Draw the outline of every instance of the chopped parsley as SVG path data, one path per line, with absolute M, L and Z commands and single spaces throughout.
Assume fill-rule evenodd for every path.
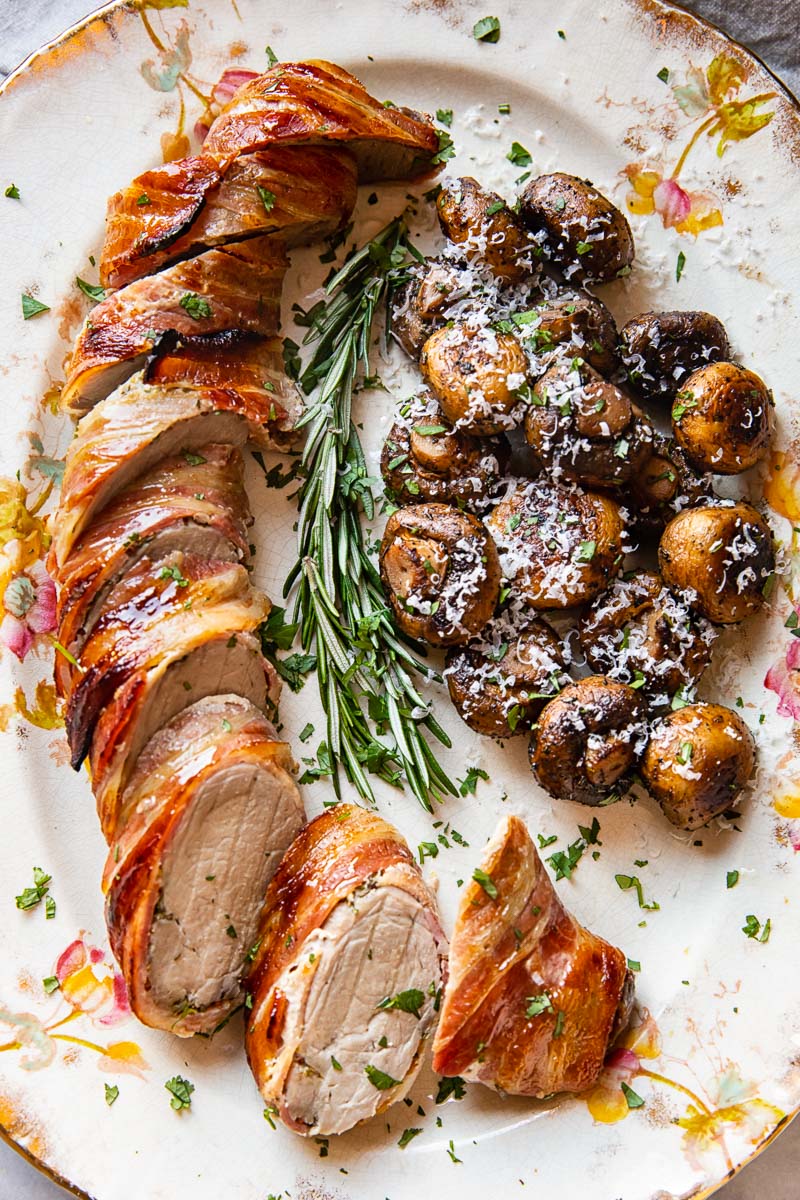
M 453 1139 L 452 1138 L 449 1142 L 447 1149 L 447 1152 L 452 1162 L 458 1164 L 460 1164 L 464 1161 L 456 1156 Z
M 448 1077 L 444 1076 L 440 1078 L 435 1103 L 442 1104 L 452 1096 L 456 1100 L 462 1100 L 466 1092 L 465 1082 L 461 1076 Z
M 676 282 L 679 282 L 682 276 L 686 261 L 686 257 L 683 251 L 679 251 L 676 263 L 676 274 L 675 272 Z
M 593 540 L 581 541 L 575 556 L 575 562 L 590 562 L 594 558 L 597 547 L 597 542 Z
M 480 868 L 476 868 L 473 873 L 472 878 L 486 893 L 491 899 L 496 900 L 498 896 L 498 890 L 490 875 Z
M 628 969 L 634 972 L 639 972 L 641 969 L 641 965 L 638 960 L 634 960 L 627 958 L 626 960 Z
M 502 103 L 498 105 L 498 113 L 502 115 L 507 115 L 511 113 L 511 107 L 510 103 Z
M 257 190 L 263 206 L 266 213 L 269 213 L 274 207 L 276 200 L 275 194 L 262 186 L 257 185 Z
M 37 300 L 29 294 L 23 293 L 21 296 L 21 307 L 24 320 L 28 320 L 42 313 L 51 310 L 49 306 Z
M 766 943 L 769 939 L 771 931 L 771 919 L 767 919 L 762 927 L 761 923 L 755 915 L 751 914 L 746 917 L 745 925 L 741 928 L 748 938 L 754 939 L 762 943 Z
M 579 240 L 576 244 L 576 252 L 578 256 L 582 256 L 590 252 L 592 248 L 591 244 L 585 241 Z
M 662 82 L 666 84 L 669 80 L 670 74 L 668 67 L 662 67 L 657 73 L 657 78 Z
M 374 1087 L 381 1091 L 386 1090 L 399 1085 L 401 1081 L 395 1079 L 372 1064 L 365 1065 L 365 1073 Z
M 486 216 L 492 216 L 503 210 L 506 206 L 504 200 L 499 200 L 491 203 L 486 210 Z
M 552 1003 L 547 993 L 542 993 L 535 996 L 527 997 L 527 1006 L 525 1010 L 525 1017 L 532 1018 L 548 1010 L 552 1011 Z
M 412 1014 L 419 1020 L 420 1016 L 420 1009 L 424 1002 L 425 997 L 423 992 L 418 989 L 412 988 L 400 992 L 392 997 L 386 996 L 375 1007 L 380 1010 L 397 1010 Z
M 436 120 L 449 128 L 452 124 L 453 118 L 453 109 L 436 109 Z
M 615 874 L 615 880 L 619 888 L 624 891 L 631 890 L 635 890 L 640 909 L 654 911 L 660 909 L 660 905 L 655 901 L 645 902 L 642 885 L 637 876 L 630 876 L 622 874 Z
M 336 1056 L 331 1055 L 331 1064 L 333 1069 L 338 1072 L 341 1072 L 343 1068 L 340 1063 L 335 1057 Z
M 475 41 L 483 41 L 491 43 L 497 43 L 500 37 L 501 27 L 499 18 L 495 16 L 487 16 L 478 20 L 473 27 L 472 33 Z
M 36 907 L 45 897 L 49 891 L 49 887 L 52 877 L 38 867 L 33 867 L 33 886 L 24 889 L 20 894 L 15 897 L 16 907 L 21 910 L 26 911 Z
M 46 994 L 51 994 L 60 988 L 60 982 L 56 976 L 44 977 L 41 983 Z
M 519 142 L 514 141 L 510 150 L 506 156 L 508 160 L 514 165 L 524 167 L 532 163 L 532 157 L 528 150 L 523 147 Z
M 299 740 L 304 743 L 313 735 L 315 727 L 309 721 L 299 734 Z
M 463 798 L 469 794 L 476 794 L 477 784 L 478 780 L 489 781 L 489 774 L 481 768 L 474 767 L 470 767 L 467 771 L 465 778 L 457 781 L 459 784 L 459 793 Z
M 84 280 L 80 277 L 75 277 L 76 286 L 90 299 L 96 303 L 105 299 L 106 293 L 104 288 L 100 285 L 93 285 Z
M 183 451 L 182 456 L 188 465 L 195 466 L 204 464 L 207 462 L 206 458 L 201 455 L 188 451 Z
M 456 153 L 452 138 L 446 130 L 437 130 L 438 142 L 438 150 L 431 160 L 431 164 L 444 163 L 453 158 Z
M 411 1141 L 423 1131 L 419 1126 L 415 1128 L 409 1128 L 405 1129 L 398 1140 L 398 1146 L 402 1149 L 406 1147 Z
M 12 183 L 5 189 L 4 193 L 5 197 L 17 200 L 21 199 L 19 189 L 16 184 Z
M 691 761 L 693 754 L 693 743 L 689 741 L 685 741 L 680 746 L 677 756 L 679 763 L 686 765 Z
M 210 305 L 206 299 L 193 292 L 186 292 L 181 298 L 179 302 L 180 306 L 185 310 L 192 319 L 199 320 L 212 316 L 212 310 Z
M 434 424 L 432 425 L 419 425 L 414 427 L 414 432 L 422 436 L 433 436 L 447 432 L 447 427 L 439 424 Z M 403 455 L 402 457 L 404 460 L 407 456 Z
M 276 65 L 279 61 L 271 46 L 267 45 L 265 49 L 268 65 L 270 68 Z
M 739 878 L 739 871 L 735 869 L 726 873 L 726 888 L 731 889 L 737 885 Z
M 191 1096 L 195 1089 L 193 1084 L 179 1075 L 176 1075 L 165 1083 L 165 1088 L 171 1095 L 170 1104 L 173 1110 L 180 1111 L 191 1107 Z
M 556 1021 L 553 1031 L 552 1037 L 555 1039 L 559 1038 L 562 1034 L 565 1021 L 565 1014 L 563 1010 L 559 1010 L 557 1014 Z
M 180 570 L 177 566 L 165 566 L 160 570 L 158 579 L 170 579 L 174 581 L 179 588 L 189 587 L 189 580 L 183 576 Z
M 141 207 L 147 206 L 151 204 L 152 202 L 150 198 L 146 193 L 141 193 L 137 199 L 136 204 Z
M 105 1097 L 106 1103 L 110 1108 L 117 1099 L 119 1095 L 119 1087 L 116 1085 L 110 1085 L 105 1082 Z
M 575 868 L 586 848 L 586 842 L 581 838 L 570 844 L 566 851 L 556 851 L 545 860 L 554 868 L 556 881 L 565 878 L 570 879 Z

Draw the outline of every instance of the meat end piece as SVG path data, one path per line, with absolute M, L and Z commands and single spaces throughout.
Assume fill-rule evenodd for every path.
M 623 952 L 581 926 L 562 904 L 523 822 L 516 815 L 502 819 L 485 851 L 481 865 L 464 888 L 449 952 L 448 975 L 433 1051 L 433 1069 L 445 1076 L 458 1076 L 485 1084 L 503 1093 L 542 1097 L 561 1092 L 583 1092 L 595 1083 L 612 1042 L 628 1023 L 633 1000 L 633 979 Z
M 132 1009 L 142 1023 L 183 1036 L 212 1032 L 243 999 L 242 976 L 256 940 L 266 889 L 284 853 L 304 822 L 303 804 L 291 773 L 295 767 L 288 744 L 279 741 L 271 724 L 251 703 L 235 695 L 206 697 L 178 715 L 152 738 L 139 760 L 122 802 L 128 816 L 124 832 L 112 849 L 105 869 L 106 914 L 110 941 L 125 978 Z
M 404 840 L 396 830 L 372 812 L 341 803 L 309 823 L 289 849 L 268 891 L 259 950 L 247 987 L 255 999 L 245 1035 L 248 1060 L 267 1107 L 296 1133 L 324 1136 L 341 1133 L 381 1112 L 406 1094 L 421 1065 L 424 1047 L 434 1028 L 446 946 L 435 903 Z

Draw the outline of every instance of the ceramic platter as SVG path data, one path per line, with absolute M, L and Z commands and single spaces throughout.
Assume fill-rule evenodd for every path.
M 785 626 L 799 593 L 800 461 L 797 456 L 800 115 L 796 103 L 747 52 L 682 12 L 649 0 L 493 0 L 500 40 L 478 42 L 471 28 L 487 12 L 471 0 L 140 0 L 111 6 L 34 56 L 4 84 L 0 97 L 0 1125 L 22 1152 L 80 1193 L 100 1200 L 415 1200 L 457 1194 L 464 1200 L 580 1194 L 582 1200 L 653 1200 L 707 1196 L 774 1136 L 800 1106 L 800 763 L 793 732 L 800 714 L 800 645 Z M 266 69 L 266 45 L 281 58 L 327 57 L 359 75 L 374 94 L 435 113 L 452 110 L 457 155 L 447 169 L 474 175 L 512 198 L 521 168 L 506 157 L 517 140 L 532 156 L 531 171 L 562 169 L 588 177 L 629 210 L 639 253 L 630 277 L 602 290 L 618 321 L 649 308 L 708 308 L 727 324 L 736 353 L 774 388 L 778 414 L 774 459 L 759 476 L 739 482 L 752 497 L 765 498 L 781 547 L 784 573 L 762 617 L 726 632 L 701 695 L 741 707 L 759 745 L 759 772 L 739 816 L 693 836 L 671 828 L 648 799 L 601 809 L 597 842 L 556 886 L 580 920 L 625 950 L 642 968 L 636 978 L 640 1007 L 626 1045 L 614 1053 L 597 1088 L 580 1099 L 504 1100 L 473 1085 L 463 1099 L 436 1104 L 437 1079 L 426 1069 L 413 1089 L 412 1102 L 331 1143 L 307 1142 L 268 1124 L 243 1056 L 239 1017 L 213 1039 L 187 1042 L 145 1029 L 125 1009 L 104 933 L 100 885 L 104 849 L 86 775 L 72 775 L 53 688 L 43 516 L 52 507 L 70 422 L 55 413 L 65 354 L 90 303 L 73 284 L 76 276 L 95 282 L 107 195 L 162 159 L 188 153 L 202 98 L 231 64 Z M 455 747 L 444 759 L 455 779 L 472 766 L 488 775 L 435 818 L 459 832 L 426 861 L 446 923 L 500 813 L 514 811 L 564 852 L 593 813 L 551 800 L 533 783 L 523 737 L 501 748 L 468 732 L 441 693 L 436 700 Z M 248 481 L 256 515 L 256 581 L 277 598 L 293 556 L 291 489 L 266 488 L 255 464 Z M 354 238 L 367 236 L 408 203 L 421 248 L 437 244 L 432 207 L 419 188 L 382 187 L 378 205 L 360 201 Z M 375 459 L 397 399 L 415 385 L 398 355 L 376 364 L 386 390 L 363 392 L 358 399 L 368 447 Z M 415 846 L 443 834 L 409 795 L 385 789 L 379 806 Z M 319 734 L 303 746 L 295 739 L 308 721 L 323 729 L 312 676 L 301 693 L 286 692 L 280 714 L 299 754 L 315 754 Z M 286 291 L 286 335 L 292 300 L 309 297 L 327 272 L 317 249 L 296 256 Z M 33 865 L 51 873 L 56 912 L 16 910 L 13 896 L 30 884 Z M 164 1081 L 179 1072 L 195 1083 L 191 1112 L 172 1112 Z M 20 295 L 40 298 L 51 311 L 24 322 Z M 323 782 L 304 788 L 314 814 L 331 790 Z M 646 905 L 614 874 L 637 875 Z M 423 1131 L 402 1150 L 397 1139 L 410 1126 Z M 57 975 L 61 988 L 47 995 L 41 980 Z M 644 1103 L 629 1108 L 624 1081 Z M 103 1083 L 120 1087 L 110 1108 Z

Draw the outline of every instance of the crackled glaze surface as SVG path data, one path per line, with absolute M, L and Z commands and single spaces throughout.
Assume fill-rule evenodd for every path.
M 0 1122 L 11 1138 L 74 1186 L 102 1200 L 139 1195 L 160 1200 L 188 1187 L 196 1198 L 277 1196 L 407 1200 L 456 1188 L 464 1198 L 576 1192 L 588 1200 L 705 1196 L 771 1137 L 800 1104 L 794 953 L 800 931 L 796 894 L 800 843 L 800 766 L 792 732 L 800 716 L 800 642 L 792 634 L 800 604 L 800 460 L 795 297 L 800 260 L 792 222 L 800 173 L 800 115 L 771 76 L 721 36 L 652 0 L 606 0 L 587 23 L 580 0 L 501 0 L 501 41 L 478 44 L 470 34 L 482 7 L 443 0 L 331 4 L 310 0 L 298 21 L 265 0 L 143 0 L 110 8 L 29 62 L 0 93 L 0 194 L 13 181 L 21 198 L 0 197 L 4 287 L 0 296 L 0 645 L 0 731 L 5 819 L 0 858 L 4 913 L 0 933 Z M 741 705 L 760 747 L 760 770 L 740 817 L 697 835 L 678 835 L 646 800 L 601 810 L 599 831 L 559 890 L 578 917 L 640 962 L 638 1017 L 595 1088 L 584 1097 L 537 1105 L 470 1088 L 464 1098 L 436 1105 L 436 1079 L 427 1069 L 413 1090 L 413 1104 L 325 1146 L 270 1128 L 244 1062 L 237 1021 L 210 1042 L 181 1043 L 136 1025 L 105 943 L 99 882 L 104 853 L 87 780 L 71 774 L 51 680 L 53 589 L 41 562 L 70 426 L 55 410 L 65 353 L 91 302 L 73 285 L 76 275 L 95 283 L 106 195 L 151 164 L 188 152 L 213 83 L 227 66 L 264 67 L 267 42 L 280 58 L 327 57 L 356 72 L 376 94 L 430 111 L 452 108 L 456 158 L 448 165 L 512 196 L 521 170 L 505 157 L 515 139 L 531 153 L 531 171 L 562 169 L 589 176 L 629 212 L 639 249 L 635 272 L 602 292 L 619 320 L 650 307 L 705 307 L 722 317 L 742 362 L 762 373 L 776 395 L 778 422 L 773 461 L 744 490 L 768 500 L 786 571 L 762 618 L 724 634 L 722 650 L 700 689 L 705 697 Z M 477 766 L 489 776 L 438 812 L 436 829 L 409 797 L 385 791 L 379 805 L 415 845 L 435 843 L 424 871 L 436 878 L 446 926 L 499 812 L 517 811 L 556 855 L 581 839 L 587 811 L 547 799 L 527 771 L 524 745 L 492 746 L 461 726 L 441 693 L 440 708 L 456 747 L 446 759 L 455 778 Z M 292 489 L 270 490 L 254 465 L 248 483 L 257 515 L 257 581 L 277 597 L 292 557 Z M 377 389 L 361 394 L 359 415 L 374 462 L 391 420 L 391 396 Z M 406 204 L 407 189 L 386 187 L 372 207 L 362 195 L 355 234 L 361 241 Z M 292 301 L 307 299 L 327 272 L 315 251 L 296 255 L 285 307 L 287 335 Z M 293 739 L 309 720 L 321 726 L 312 680 L 282 701 L 282 720 Z M 33 864 L 50 873 L 56 915 L 14 909 L 13 896 L 30 884 Z M 399 355 L 377 365 L 384 385 L 399 400 L 415 383 Z M 178 1072 L 196 1084 L 190 1113 L 173 1113 L 163 1084 Z M 432 208 L 414 188 L 413 225 L 425 250 L 437 241 Z M 23 323 L 19 294 L 35 295 L 50 310 Z M 646 908 L 613 881 L 619 873 L 639 876 Z M 317 812 L 329 792 L 323 781 L 304 790 L 310 811 Z M 768 942 L 744 936 L 749 915 L 771 928 Z M 406 1127 L 422 1129 L 405 1150 L 396 1145 Z M 114 1107 L 106 1105 L 103 1082 L 120 1087 Z M 630 1109 L 622 1082 L 645 1102 Z M 301 750 L 310 758 L 319 747 L 317 734 Z

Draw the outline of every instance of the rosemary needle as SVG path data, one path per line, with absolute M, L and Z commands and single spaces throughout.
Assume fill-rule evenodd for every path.
M 299 624 L 301 647 L 316 656 L 318 689 L 327 720 L 327 736 L 318 753 L 315 777 L 330 774 L 337 796 L 340 792 L 339 767 L 365 800 L 375 802 L 368 772 L 397 787 L 406 782 L 426 810 L 446 793 L 456 795 L 456 788 L 437 760 L 426 732 L 448 748 L 451 743 L 414 681 L 440 678 L 406 645 L 385 602 L 378 573 L 365 545 L 360 513 L 372 520 L 375 503 L 360 440 L 351 417 L 353 393 L 359 379 L 370 374 L 369 354 L 373 324 L 378 310 L 405 277 L 410 256 L 420 257 L 408 241 L 404 219 L 396 218 L 368 243 L 355 252 L 327 284 L 325 298 L 300 318 L 309 328 L 303 344 L 314 346 L 299 382 L 311 399 L 299 424 L 308 428 L 301 464 L 302 483 L 298 493 L 297 558 L 284 586 L 284 597 L 295 591 L 293 620 Z

